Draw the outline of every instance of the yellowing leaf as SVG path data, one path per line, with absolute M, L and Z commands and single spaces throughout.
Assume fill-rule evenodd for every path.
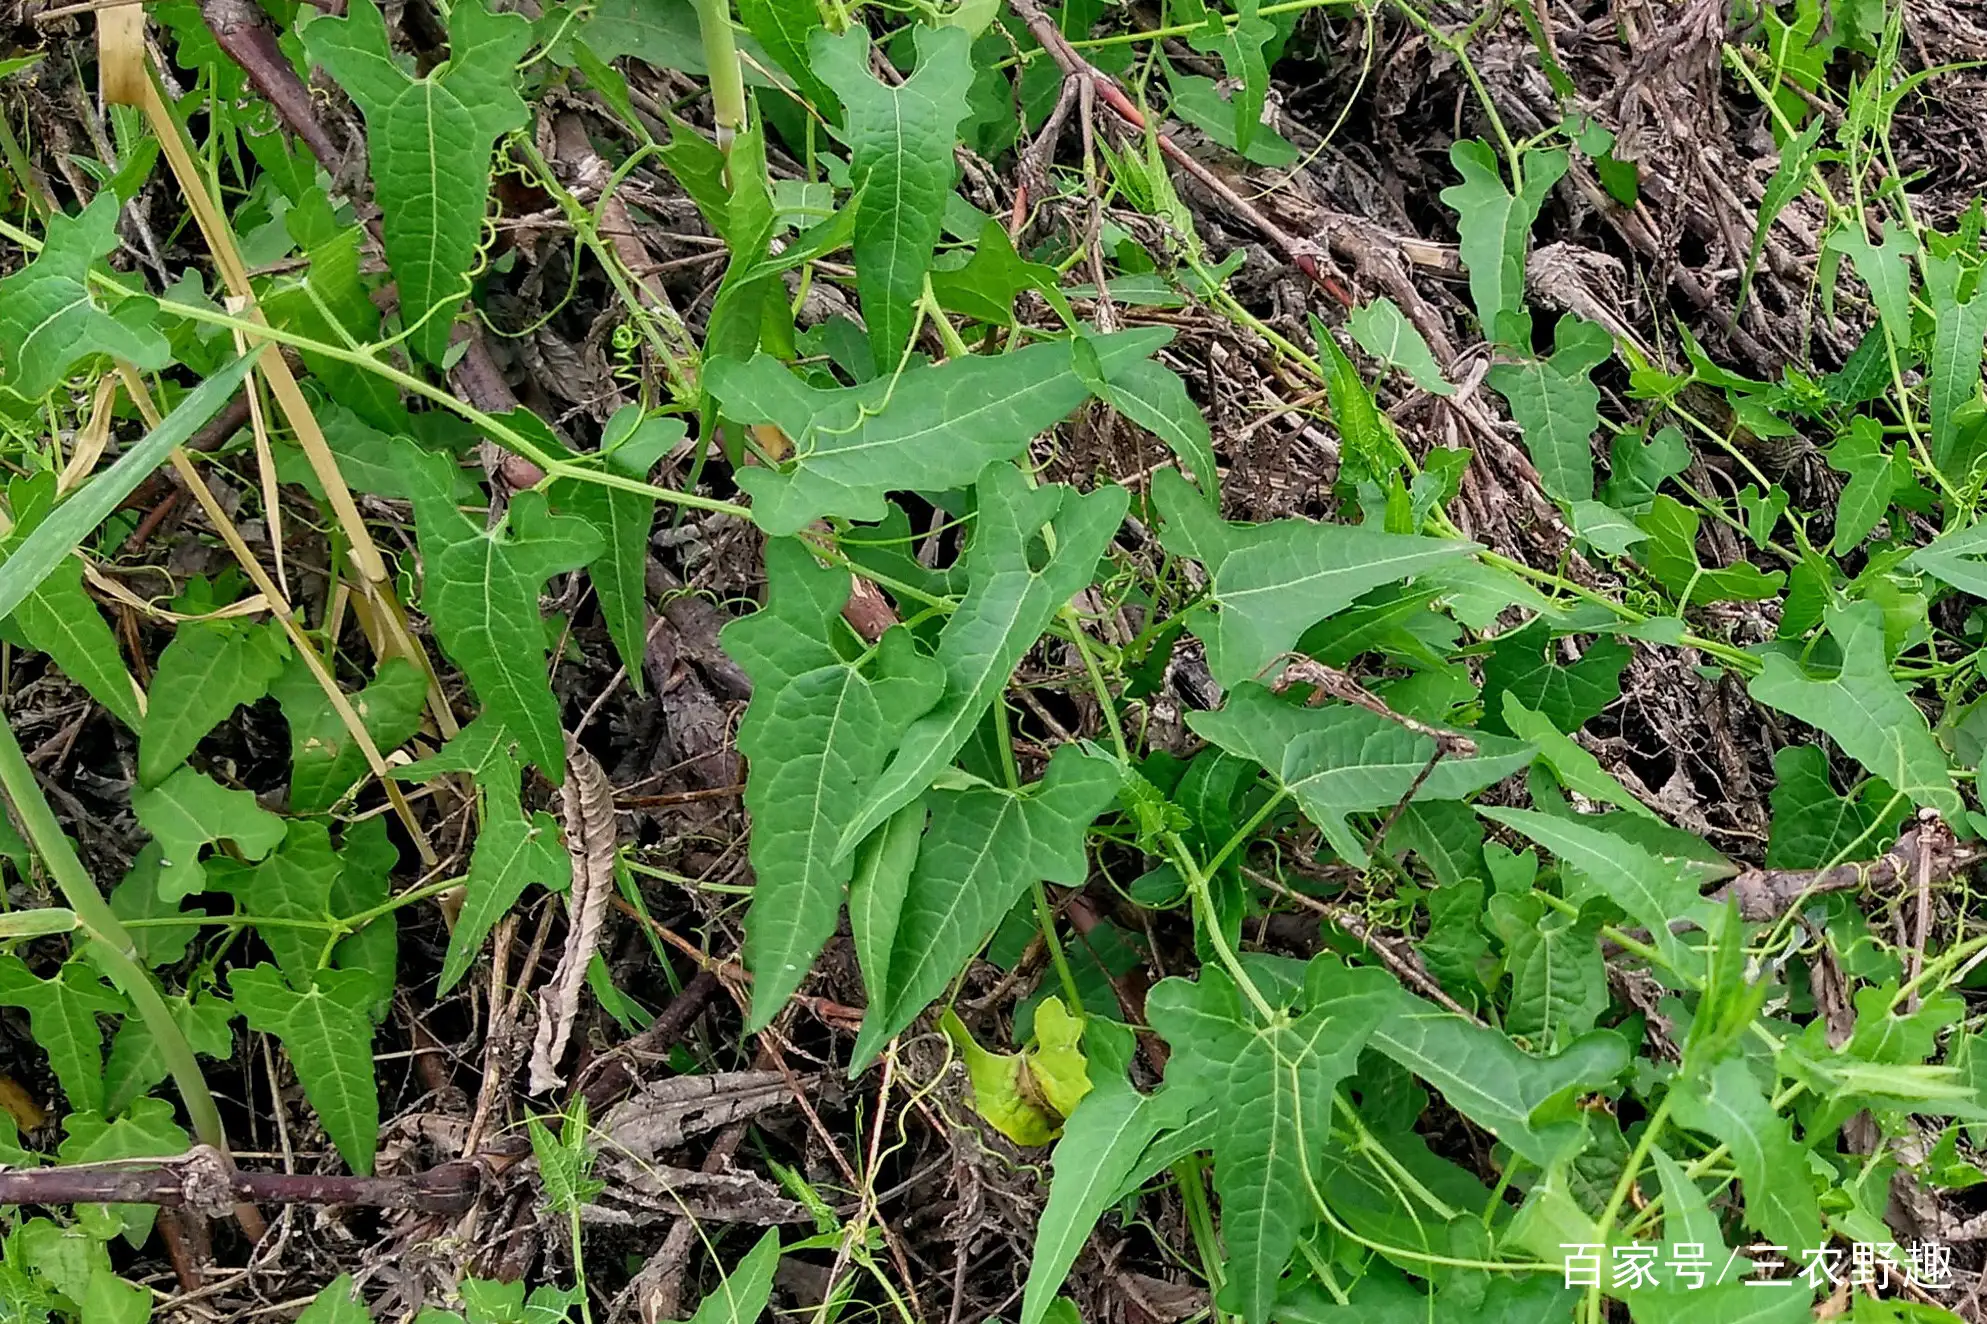
M 987 1122 L 1020 1146 L 1040 1146 L 1061 1135 L 1063 1122 L 1090 1088 L 1081 1048 L 1082 1023 L 1069 1015 L 1059 998 L 1050 995 L 1036 1010 L 1037 1043 L 1019 1054 L 996 1054 L 981 1047 L 950 1007 L 940 1017 L 940 1027 L 966 1060 L 976 1109 Z

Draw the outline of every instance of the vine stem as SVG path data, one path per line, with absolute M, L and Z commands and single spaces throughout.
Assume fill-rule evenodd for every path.
M 1168 831 L 1162 836 L 1169 854 L 1184 877 L 1206 925 L 1210 942 L 1223 966 L 1266 1024 L 1274 1024 L 1278 1015 L 1241 965 L 1238 955 L 1221 929 L 1207 880 L 1193 858 L 1191 851 L 1177 832 Z
M 1598 1237 L 1604 1245 L 1636 1180 L 1669 1116 L 1676 1091 L 1674 1084 L 1648 1121 L 1615 1186 L 1598 1222 Z M 1592 1324 L 1601 1324 L 1603 1317 L 1598 1278 L 1589 1288 L 1586 1300 L 1586 1313 Z
M 60 827 L 8 722 L 0 719 L 0 783 L 24 831 L 91 943 L 90 953 L 124 995 L 150 1031 L 180 1093 L 195 1132 L 200 1141 L 226 1157 L 230 1152 L 222 1120 L 190 1045 L 138 956 L 136 945 L 95 884 Z M 262 1220 L 251 1205 L 236 1206 L 245 1230 L 260 1239 Z

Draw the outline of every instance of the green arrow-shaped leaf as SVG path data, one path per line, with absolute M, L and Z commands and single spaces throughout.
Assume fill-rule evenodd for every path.
M 808 385 L 777 361 L 762 354 L 745 363 L 725 359 L 710 364 L 705 381 L 727 417 L 745 424 L 774 424 L 792 440 L 796 456 L 787 470 L 741 468 L 736 478 L 753 498 L 753 518 L 768 533 L 791 536 L 826 515 L 875 522 L 887 516 L 886 493 L 895 490 L 944 491 L 970 486 L 991 462 L 1019 457 L 1035 435 L 1053 426 L 1091 395 L 1074 362 L 1071 342 L 1054 342 L 995 356 L 971 356 L 919 367 L 857 387 L 826 390 Z M 1163 329 L 1126 331 L 1092 340 L 1105 379 L 1164 346 L 1172 333 Z
M 492 140 L 529 122 L 527 108 L 517 94 L 517 64 L 531 40 L 531 25 L 519 14 L 489 12 L 479 0 L 462 0 L 449 10 L 449 59 L 425 78 L 411 78 L 394 55 L 384 20 L 373 0 L 354 0 L 345 18 L 323 18 L 302 30 L 306 53 L 338 81 L 364 115 L 376 199 L 383 212 L 383 243 L 399 292 L 404 324 L 415 328 L 407 339 L 415 354 L 438 366 L 444 362 L 456 305 L 468 291 L 466 276 L 474 262 L 489 194 Z
M 910 341 L 916 310 L 956 172 L 953 150 L 973 79 L 970 36 L 958 27 L 913 27 L 918 59 L 913 75 L 892 87 L 879 82 L 871 73 L 869 33 L 858 24 L 836 37 L 820 29 L 810 35 L 812 72 L 842 100 L 846 115 L 840 135 L 851 149 L 851 176 L 864 197 L 852 240 L 857 287 L 876 365 L 886 374 L 897 365 Z
M 97 305 L 87 285 L 90 265 L 116 249 L 119 200 L 108 188 L 77 216 L 56 213 L 50 217 L 43 249 L 36 259 L 0 282 L 0 360 L 8 369 L 0 381 L 30 401 L 48 393 L 78 361 L 101 355 L 126 359 L 147 370 L 162 367 L 169 359 L 168 343 L 151 325 L 146 301 L 130 302 L 114 316 Z
M 156 787 L 134 789 L 131 805 L 140 824 L 157 840 L 161 851 L 158 896 L 170 904 L 205 890 L 207 879 L 199 858 L 202 847 L 231 839 L 246 859 L 260 860 L 285 840 L 284 820 L 259 806 L 252 792 L 225 788 L 209 777 L 183 765 Z
M 97 1017 L 127 1011 L 125 999 L 105 984 L 92 967 L 72 958 L 50 979 L 37 978 L 17 956 L 0 954 L 0 1004 L 26 1009 L 35 1042 L 48 1056 L 50 1066 L 74 1110 L 100 1113 L 104 1099 L 102 1032 Z
M 1153 496 L 1164 518 L 1160 539 L 1168 551 L 1200 560 L 1212 578 L 1212 613 L 1196 613 L 1190 628 L 1206 643 L 1208 665 L 1219 683 L 1234 686 L 1257 675 L 1279 655 L 1294 647 L 1307 628 L 1347 607 L 1370 590 L 1461 559 L 1477 549 L 1474 543 L 1389 533 L 1364 525 L 1335 525 L 1293 518 L 1250 527 L 1230 524 L 1176 472 L 1162 469 L 1153 476 Z
M 417 530 L 423 565 L 422 605 L 444 650 L 465 674 L 488 715 L 516 739 L 526 755 L 555 784 L 563 779 L 564 751 L 558 704 L 547 683 L 545 634 L 537 598 L 550 575 L 586 567 L 603 551 L 600 535 L 582 519 L 549 513 L 542 493 L 518 492 L 504 525 L 486 530 L 464 516 L 451 498 L 453 460 L 405 443 L 402 451 L 408 471 L 415 475 Z
M 357 970 L 323 970 L 303 993 L 289 986 L 275 967 L 266 964 L 230 971 L 229 983 L 236 1004 L 253 1030 L 276 1035 L 282 1042 L 305 1093 L 331 1140 L 354 1173 L 370 1174 L 378 1141 L 379 1103 L 372 1056 L 374 1025 L 366 1009 L 370 996 L 368 975 Z

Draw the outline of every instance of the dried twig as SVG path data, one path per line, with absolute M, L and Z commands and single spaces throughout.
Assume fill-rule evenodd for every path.
M 1435 727 L 1397 712 L 1346 673 L 1309 658 L 1298 657 L 1288 660 L 1269 688 L 1280 694 L 1296 683 L 1310 684 L 1323 696 L 1354 704 L 1435 742 L 1438 754 L 1461 758 L 1474 758 L 1479 750 L 1474 741 L 1458 733 Z
M 572 862 L 571 920 L 561 960 L 539 1000 L 540 1017 L 530 1060 L 530 1093 L 542 1093 L 564 1083 L 557 1066 L 566 1049 L 577 1012 L 586 969 L 599 945 L 608 903 L 614 892 L 615 813 L 612 787 L 598 761 L 568 735 L 566 742 L 568 773 L 562 792 L 567 843 Z
M 1875 860 L 1848 862 L 1823 870 L 1745 869 L 1710 896 L 1717 901 L 1736 899 L 1743 919 L 1755 922 L 1771 921 L 1801 905 L 1810 897 L 1830 892 L 1890 888 L 1915 877 L 1922 894 L 1928 895 L 1930 888 L 1949 879 L 1981 857 L 1976 853 L 1962 854 L 1948 826 L 1930 815 L 1904 831 L 1890 850 Z
M 484 1176 L 481 1163 L 459 1160 L 404 1177 L 370 1177 L 233 1171 L 215 1150 L 201 1144 L 178 1159 L 142 1167 L 68 1166 L 0 1172 L 0 1205 L 146 1204 L 188 1209 L 210 1217 L 225 1216 L 236 1202 L 360 1206 L 445 1213 L 461 1212 L 473 1205 Z

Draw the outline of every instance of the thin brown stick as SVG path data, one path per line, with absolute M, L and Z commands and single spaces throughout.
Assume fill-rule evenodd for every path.
M 149 1204 L 171 1209 L 188 1209 L 211 1216 L 226 1215 L 233 1202 L 359 1206 L 443 1213 L 461 1212 L 473 1205 L 484 1175 L 479 1163 L 459 1160 L 405 1177 L 372 1177 L 231 1171 L 216 1151 L 199 1145 L 182 1158 L 142 1167 L 74 1166 L 0 1172 L 0 1205 Z
M 1417 957 L 1397 951 L 1390 942 L 1374 933 L 1363 917 L 1346 907 L 1334 906 L 1295 891 L 1268 875 L 1244 867 L 1245 876 L 1335 924 L 1364 945 L 1397 977 L 1446 1009 L 1482 1027 L 1485 1023 L 1446 992 L 1421 965 Z
M 1381 698 L 1367 690 L 1348 674 L 1307 657 L 1294 657 L 1287 661 L 1278 676 L 1270 682 L 1270 688 L 1279 694 L 1298 682 L 1311 685 L 1322 695 L 1354 704 L 1435 742 L 1438 753 L 1460 758 L 1474 758 L 1479 750 L 1474 741 L 1458 733 L 1435 727 L 1395 711 Z

